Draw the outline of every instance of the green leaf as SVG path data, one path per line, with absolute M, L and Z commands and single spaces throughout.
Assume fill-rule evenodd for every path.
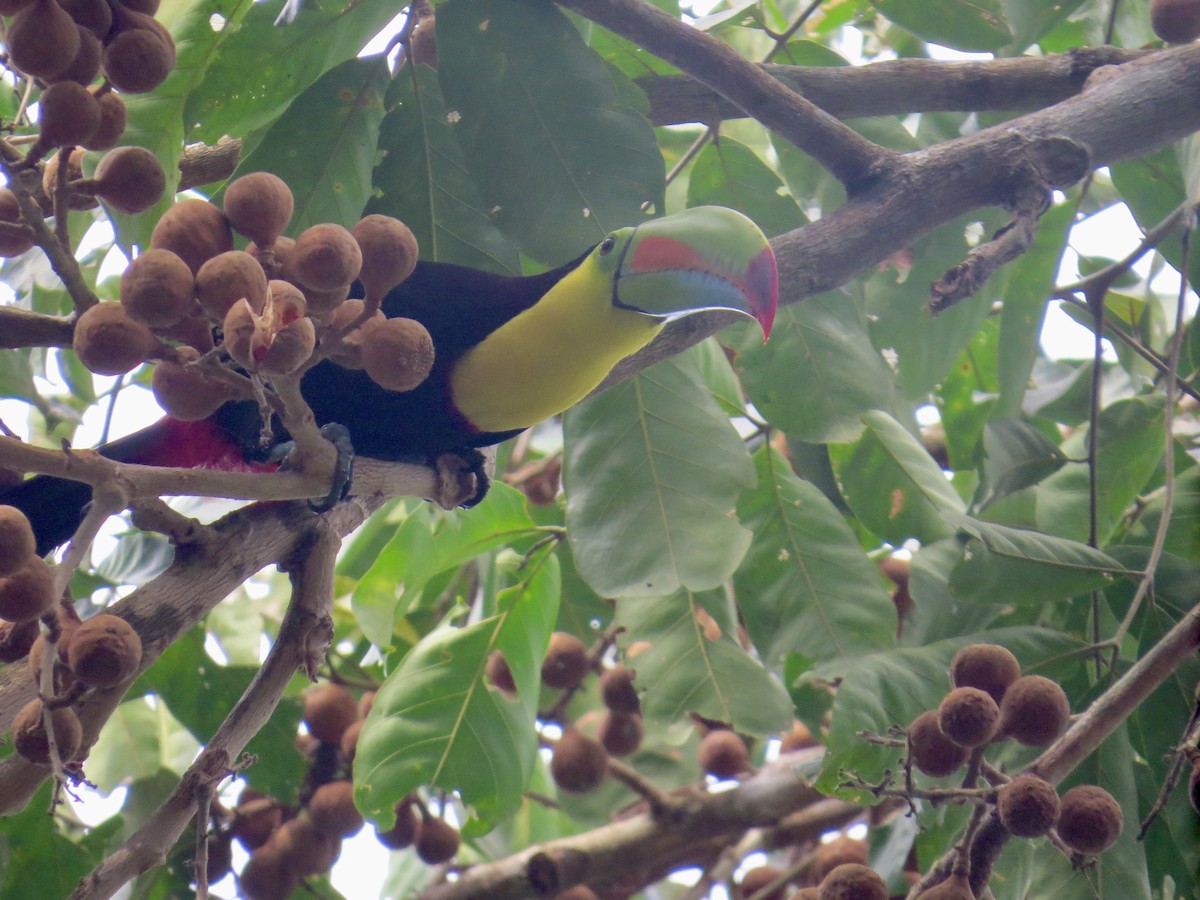
M 747 341 L 738 344 L 737 366 L 743 370 L 742 382 L 754 406 L 774 425 L 792 436 L 813 443 L 853 441 L 862 432 L 862 414 L 873 409 L 890 408 L 895 398 L 895 377 L 883 358 L 871 345 L 862 304 L 838 291 L 779 308 L 768 344 L 750 337 L 751 331 L 746 328 Z
M 783 457 L 768 447 L 754 454 L 759 476 L 757 489 L 744 495 L 738 507 L 739 517 L 754 535 L 749 551 L 734 576 L 737 597 L 750 637 L 767 666 L 778 667 L 789 652 L 799 652 L 815 660 L 857 655 L 894 645 L 896 611 L 875 567 L 860 549 L 854 534 L 833 505 L 816 487 L 796 477 Z
M 380 32 L 397 13 L 397 5 L 389 0 L 304 0 L 297 18 L 284 28 L 273 24 L 280 11 L 280 2 L 246 3 L 240 0 L 246 18 L 226 25 L 211 62 L 211 72 L 188 97 L 182 120 L 188 124 L 187 140 L 214 143 L 224 135 L 244 136 L 271 123 L 309 86 L 335 65 L 354 58 L 371 38 Z M 308 141 L 307 127 L 288 136 L 288 150 Z M 204 11 L 204 27 L 213 30 Z M 315 118 L 308 125 L 318 124 Z
M 402 615 L 431 578 L 535 528 L 523 495 L 507 485 L 494 483 L 484 501 L 468 512 L 456 511 L 445 513 L 435 511 L 427 504 L 421 504 L 406 518 L 357 584 L 353 593 L 352 606 L 357 621 L 367 639 L 385 649 L 393 644 L 393 626 L 398 615 Z
M 297 97 L 285 113 L 270 128 L 254 149 L 240 162 L 231 180 L 249 172 L 268 171 L 278 175 L 292 190 L 296 206 L 287 231 L 294 236 L 313 224 L 331 222 L 350 227 L 359 219 L 370 195 L 371 176 L 384 109 L 383 97 L 389 78 L 386 62 L 380 56 L 351 59 L 330 70 Z
M 1040 431 L 1029 423 L 1015 419 L 997 419 L 986 423 L 983 435 L 983 475 L 989 501 L 1037 483 L 1061 468 L 1067 461 L 1061 450 Z
M 103 846 L 83 846 L 63 833 L 56 818 L 47 814 L 51 801 L 52 780 L 47 779 L 21 811 L 0 819 L 0 895 L 17 900 L 34 900 L 50 896 L 66 897 L 78 886 L 78 882 L 95 866 L 101 862 L 105 855 Z M 108 838 L 112 839 L 114 826 L 106 824 L 103 828 Z
M 956 597 L 966 601 L 1007 604 L 1018 603 L 1047 603 L 1071 597 L 1112 584 L 1115 577 L 1127 571 L 1116 559 L 1084 544 L 1052 535 L 985 522 L 966 516 L 947 516 L 947 520 L 962 530 L 968 537 L 963 560 L 954 568 L 948 589 Z
M 537 756 L 536 716 L 540 667 L 557 612 L 560 578 L 555 558 L 547 554 L 523 582 L 505 591 L 501 598 L 502 613 L 465 628 L 442 626 L 414 647 L 379 689 L 357 747 L 354 766 L 357 804 L 364 814 L 384 829 L 394 822 L 394 804 L 411 790 L 421 785 L 455 791 L 484 823 L 508 816 L 518 807 Z M 484 675 L 486 659 L 494 649 L 502 649 L 519 690 L 513 697 L 490 685 Z
M 499 228 L 530 257 L 554 266 L 577 255 L 614 229 L 646 220 L 645 203 L 661 210 L 665 171 L 651 127 L 638 112 L 622 104 L 607 66 L 583 41 L 571 22 L 554 6 L 534 0 L 457 0 L 440 8 L 438 19 L 439 75 L 456 134 L 486 204 Z
M 567 489 L 567 530 L 579 572 L 601 596 L 660 596 L 680 589 L 703 590 L 722 584 L 738 565 L 750 541 L 750 533 L 734 518 L 733 507 L 739 492 L 753 485 L 753 465 L 744 445 L 701 382 L 693 357 L 685 354 L 667 360 L 602 393 L 586 399 L 564 416 L 564 483 Z
M 643 713 L 649 720 L 664 724 L 677 722 L 692 713 L 731 724 L 736 730 L 759 736 L 779 733 L 792 723 L 792 703 L 784 687 L 740 646 L 736 638 L 736 616 L 723 590 L 702 593 L 681 592 L 667 597 L 627 599 L 618 602 L 617 621 L 626 628 L 630 649 L 626 662 L 637 672 L 637 683 L 647 685 L 641 698 Z
M 692 167 L 688 183 L 687 203 L 689 207 L 714 205 L 737 209 L 756 222 L 767 237 L 773 237 L 807 224 L 807 218 L 794 199 L 787 192 L 781 179 L 746 145 L 726 136 L 707 145 L 700 153 Z
M 1002 13 L 999 0 L 871 0 L 872 4 L 898 25 L 929 42 L 964 51 L 985 51 L 997 49 L 1012 41 L 1012 35 Z
M 518 254 L 494 225 L 466 168 L 466 162 L 452 130 L 436 72 L 428 66 L 409 66 L 400 71 L 387 91 L 388 112 L 381 129 L 379 141 L 380 160 L 372 175 L 377 193 L 367 205 L 367 212 L 394 216 L 405 222 L 416 236 L 423 259 L 454 263 L 506 274 L 520 273 Z
M 927 543 L 950 535 L 953 529 L 946 521 L 946 515 L 965 511 L 964 503 L 947 480 L 942 470 L 917 439 L 886 413 L 875 411 L 862 417 L 867 429 L 856 446 L 850 461 L 839 472 L 846 501 L 866 526 L 891 543 L 899 545 L 912 536 Z
M 144 696 L 121 703 L 104 726 L 96 743 L 88 754 L 87 777 L 106 795 L 117 787 L 149 777 L 163 769 L 180 776 L 188 769 L 201 745 L 173 716 L 164 704 L 151 705 Z

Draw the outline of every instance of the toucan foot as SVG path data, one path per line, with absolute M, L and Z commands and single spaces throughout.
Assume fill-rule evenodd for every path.
M 330 423 L 321 427 L 320 431 L 323 437 L 333 445 L 337 454 L 329 492 L 322 498 L 309 498 L 308 505 L 313 511 L 319 513 L 326 512 L 346 497 L 353 479 L 353 470 L 355 453 L 350 433 L 346 427 L 336 423 Z M 295 450 L 295 441 L 289 440 L 275 445 L 270 449 L 267 459 L 271 462 L 280 462 L 283 469 L 288 467 L 287 457 Z
M 476 448 L 465 448 L 440 455 L 433 461 L 439 479 L 438 503 L 448 510 L 458 506 L 465 508 L 474 507 L 485 498 L 490 488 L 491 482 L 486 470 L 486 457 Z

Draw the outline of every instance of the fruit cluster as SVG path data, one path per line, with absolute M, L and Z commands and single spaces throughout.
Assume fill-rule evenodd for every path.
M 334 224 L 312 225 L 294 240 L 281 236 L 292 216 L 294 199 L 286 184 L 273 174 L 262 172 L 242 176 L 228 186 L 222 209 L 203 199 L 181 199 L 164 214 L 152 232 L 150 247 L 131 262 L 120 279 L 120 302 L 101 303 L 85 311 L 76 325 L 73 348 L 85 366 L 95 374 L 122 375 L 148 359 L 160 358 L 151 385 L 157 400 L 169 414 L 184 421 L 205 418 L 243 387 L 201 358 L 215 348 L 214 325 L 219 331 L 223 350 L 243 371 L 270 376 L 289 375 L 324 357 L 347 368 L 364 369 L 373 380 L 389 390 L 408 391 L 421 384 L 433 366 L 434 350 L 428 332 L 415 320 L 385 317 L 377 310 L 385 294 L 411 274 L 418 254 L 415 238 L 404 224 L 388 216 L 368 215 L 349 230 Z M 234 231 L 252 241 L 245 251 L 233 249 Z M 366 292 L 363 300 L 347 299 L 356 280 Z M 182 343 L 177 350 L 167 349 L 163 339 Z

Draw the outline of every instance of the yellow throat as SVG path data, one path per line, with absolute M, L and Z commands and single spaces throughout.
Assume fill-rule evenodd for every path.
M 562 279 L 534 305 L 507 322 L 464 356 L 451 375 L 451 392 L 456 408 L 476 427 L 485 432 L 500 432 L 526 428 L 570 408 L 598 385 L 617 362 L 646 345 L 662 327 L 662 322 L 649 316 L 612 306 L 613 273 L 602 266 L 595 252 Z

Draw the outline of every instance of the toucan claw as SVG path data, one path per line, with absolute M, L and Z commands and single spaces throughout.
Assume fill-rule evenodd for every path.
M 492 482 L 487 472 L 487 457 L 476 448 L 464 448 L 459 450 L 441 454 L 433 460 L 433 467 L 438 477 L 438 489 L 435 501 L 445 509 L 472 508 L 485 498 Z
M 309 498 L 308 503 L 311 510 L 317 513 L 327 512 L 347 496 L 353 479 L 355 453 L 350 433 L 346 427 L 337 423 L 328 423 L 320 428 L 322 436 L 334 446 L 337 454 L 329 491 L 324 498 Z

